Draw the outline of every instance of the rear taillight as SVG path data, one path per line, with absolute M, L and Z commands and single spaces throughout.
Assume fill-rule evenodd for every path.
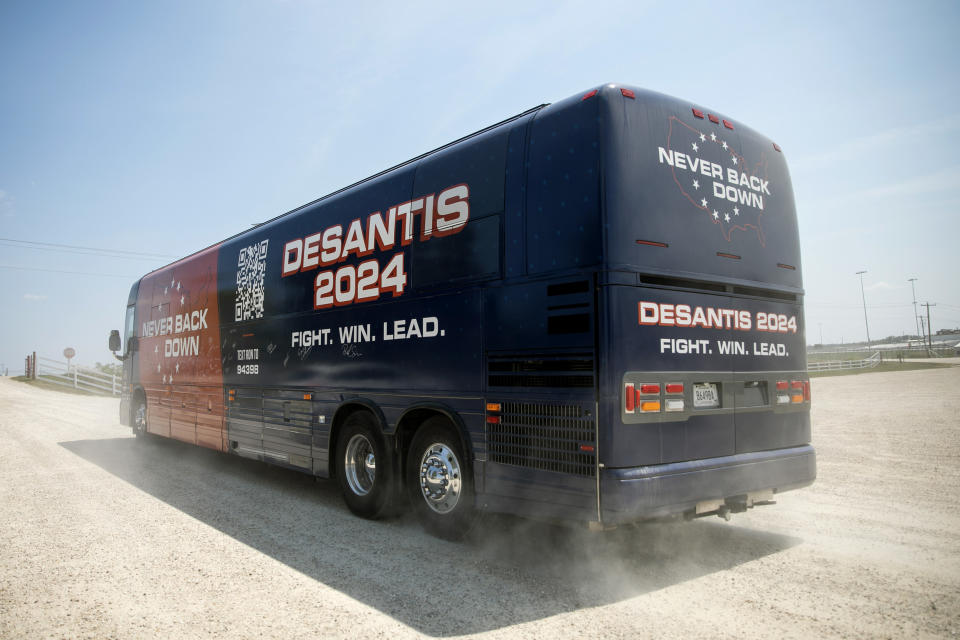
M 624 409 L 626 413 L 635 413 L 636 393 L 634 385 L 631 382 L 624 385 Z

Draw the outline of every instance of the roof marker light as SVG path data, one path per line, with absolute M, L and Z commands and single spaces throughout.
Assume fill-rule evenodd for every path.
M 775 142 L 771 144 L 773 144 L 773 148 L 777 151 L 780 152 L 782 151 L 780 146 L 776 143 Z
M 621 93 L 624 97 L 632 99 L 635 99 L 635 94 L 632 90 L 624 88 L 621 88 Z
M 598 92 L 596 89 L 593 90 L 587 93 L 582 96 L 581 101 L 582 101 L 586 100 L 595 96 Z
M 692 112 L 695 117 L 700 119 L 704 119 L 704 112 L 696 108 L 692 108 Z
M 708 114 L 708 118 L 711 122 L 715 124 L 719 124 L 720 120 L 718 116 L 712 114 Z
M 723 118 L 722 122 L 724 126 L 728 129 L 733 130 L 734 126 L 728 120 L 724 119 Z

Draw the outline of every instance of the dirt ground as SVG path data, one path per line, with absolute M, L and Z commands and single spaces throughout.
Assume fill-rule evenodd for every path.
M 760 507 L 725 522 L 716 518 L 597 533 L 503 518 L 487 519 L 475 541 L 457 545 L 430 538 L 409 516 L 376 524 L 348 514 L 333 483 L 169 441 L 137 442 L 117 420 L 117 401 L 62 394 L 0 379 L 0 638 L 208 637 L 239 638 L 475 636 L 521 638 L 568 637 L 690 638 L 957 637 L 960 625 L 960 367 L 813 379 L 814 442 L 819 456 L 819 477 L 814 486 L 779 496 L 777 505 Z

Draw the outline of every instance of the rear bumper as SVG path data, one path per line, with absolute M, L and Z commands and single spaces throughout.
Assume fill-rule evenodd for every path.
M 748 453 L 708 459 L 640 467 L 601 470 L 600 484 L 602 521 L 609 524 L 618 524 L 694 511 L 697 502 L 741 496 L 745 493 L 772 489 L 777 493 L 811 484 L 816 479 L 816 456 L 811 444 L 779 450 Z

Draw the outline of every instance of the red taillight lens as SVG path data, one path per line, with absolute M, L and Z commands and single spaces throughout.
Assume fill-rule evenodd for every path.
M 787 390 L 788 388 L 788 382 L 786 381 L 777 381 L 776 384 L 776 389 L 779 390 Z
M 811 387 L 809 381 L 805 381 L 803 385 L 803 393 L 805 401 L 810 402 L 812 397 L 811 394 Z
M 684 389 L 684 385 L 681 383 L 668 383 L 665 388 L 667 394 L 679 394 L 683 393 Z
M 581 99 L 582 101 L 593 97 L 597 94 L 597 90 L 592 90 L 584 95 Z
M 803 388 L 803 382 L 801 381 L 795 380 L 791 382 L 791 388 L 794 389 L 798 389 L 798 390 Z
M 635 410 L 635 404 L 636 396 L 634 384 L 626 384 L 624 390 L 624 408 L 627 413 L 633 413 Z
M 645 394 L 660 394 L 660 384 L 642 384 L 640 387 L 640 393 Z
M 502 421 L 501 420 L 500 416 L 490 415 L 489 414 L 486 418 L 486 422 L 489 424 L 498 424 Z
M 629 89 L 623 88 L 621 88 L 621 92 L 624 97 L 632 99 L 635 99 L 635 95 L 633 91 Z

